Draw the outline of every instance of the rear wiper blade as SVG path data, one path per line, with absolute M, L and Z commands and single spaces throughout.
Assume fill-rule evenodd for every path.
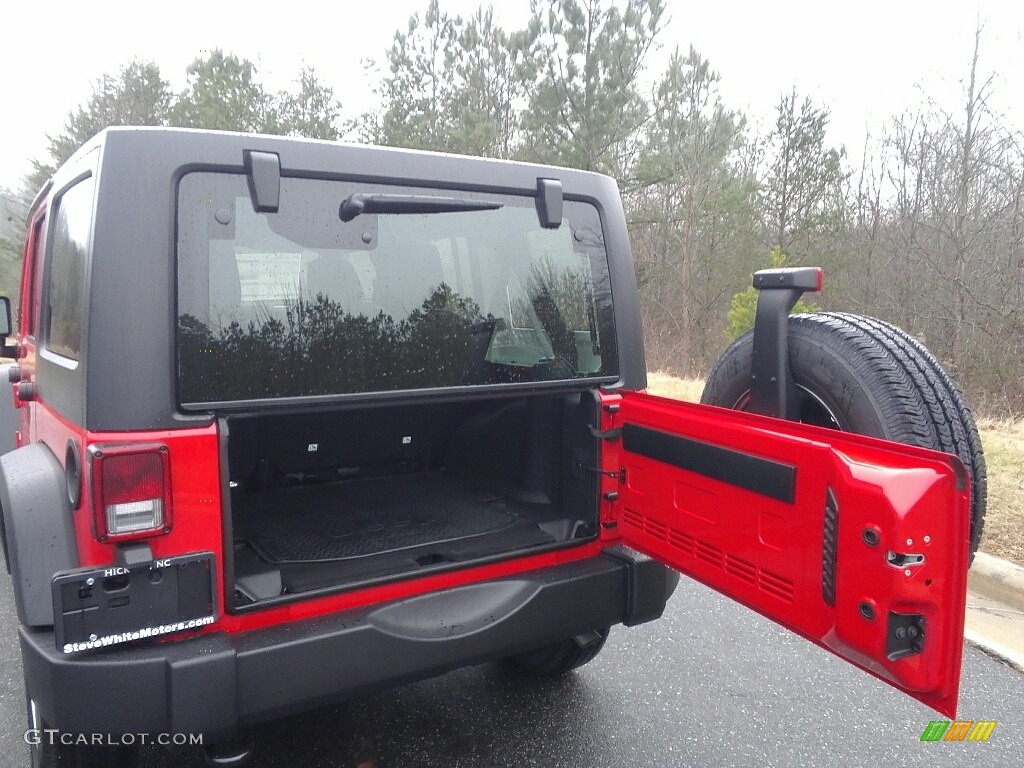
M 370 214 L 379 213 L 414 214 L 491 210 L 500 209 L 504 205 L 499 202 L 475 199 L 414 195 L 392 194 L 367 194 L 357 193 L 351 195 L 342 202 L 339 212 L 340 220 L 347 222 L 364 213 Z

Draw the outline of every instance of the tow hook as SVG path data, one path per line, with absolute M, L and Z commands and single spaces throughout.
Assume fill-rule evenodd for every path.
M 572 638 L 579 648 L 584 649 L 588 648 L 601 641 L 602 637 L 601 633 L 595 631 L 592 631 L 577 635 Z
M 822 269 L 817 267 L 767 269 L 756 272 L 753 277 L 753 286 L 758 292 L 753 338 L 750 401 L 750 411 L 764 415 L 794 420 L 799 418 L 797 397 L 789 365 L 787 331 L 789 314 L 805 291 L 820 292 L 822 285 Z

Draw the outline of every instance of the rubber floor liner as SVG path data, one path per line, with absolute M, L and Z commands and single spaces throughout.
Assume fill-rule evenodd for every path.
M 508 502 L 494 494 L 471 489 L 443 472 L 413 475 L 407 477 L 354 481 L 302 487 L 283 488 L 234 500 L 234 537 L 247 542 L 267 560 L 279 564 L 318 563 L 332 562 L 449 543 L 500 532 L 524 521 L 510 512 Z

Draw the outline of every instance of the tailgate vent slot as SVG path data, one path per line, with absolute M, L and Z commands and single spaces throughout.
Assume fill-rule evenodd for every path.
M 838 505 L 832 489 L 828 487 L 826 495 L 822 557 L 822 597 L 825 603 L 831 606 L 835 606 L 836 582 L 836 568 L 838 529 Z

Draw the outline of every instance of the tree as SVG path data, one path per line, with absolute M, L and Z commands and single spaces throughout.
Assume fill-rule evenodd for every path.
M 739 154 L 744 142 L 744 118 L 724 105 L 718 90 L 719 77 L 704 58 L 691 48 L 686 57 L 677 49 L 654 92 L 642 159 L 637 165 L 637 186 L 631 197 L 631 234 L 640 278 L 649 356 L 657 367 L 687 375 L 707 369 L 715 355 L 715 341 L 725 321 L 725 298 L 752 267 L 751 257 L 756 251 L 754 208 L 751 203 L 754 180 L 743 171 Z
M 169 124 L 176 126 L 247 132 L 280 133 L 280 128 L 273 98 L 267 94 L 259 80 L 257 69 L 253 63 L 216 49 L 206 58 L 196 58 L 187 68 L 187 87 L 177 98 L 170 112 Z
M 527 159 L 608 173 L 628 187 L 649 111 L 639 85 L 644 63 L 661 29 L 664 6 L 661 0 L 626 0 L 623 9 L 602 0 L 530 0 L 534 18 L 531 24 L 532 93 L 525 117 L 526 139 L 524 154 Z
M 734 341 L 754 326 L 758 296 L 759 292 L 751 285 L 745 290 L 733 296 L 728 316 L 728 326 L 725 332 L 728 339 Z M 794 306 L 789 314 L 797 314 L 820 311 L 820 307 L 813 302 L 805 301 L 802 297 Z M 770 268 L 780 268 L 786 265 L 788 258 L 777 246 L 769 255 Z
M 1024 351 L 1024 261 L 1021 256 L 1021 233 L 1024 229 L 1024 156 L 1020 130 L 993 109 L 995 77 L 981 69 L 982 29 L 978 27 L 958 111 L 946 111 L 933 103 L 894 119 L 883 146 L 887 154 L 886 174 L 891 200 L 885 215 L 882 242 L 890 275 L 879 298 L 895 320 L 926 340 L 933 351 L 956 371 L 969 390 L 999 409 L 1019 413 L 1024 407 L 1024 375 L 1020 372 Z
M 25 239 L 25 218 L 27 211 L 27 204 L 22 196 L 0 187 L 0 294 L 12 298 L 12 304 L 17 305 L 20 289 L 20 267 Z
M 277 130 L 283 134 L 326 140 L 337 140 L 339 136 L 338 126 L 341 112 L 341 105 L 334 95 L 333 89 L 323 84 L 313 69 L 307 67 L 302 70 L 298 79 L 299 91 L 295 92 L 283 91 L 278 94 L 277 117 Z
M 438 0 L 431 0 L 424 16 L 413 15 L 404 29 L 397 31 L 386 57 L 388 71 L 379 88 L 382 105 L 380 112 L 364 115 L 360 122 L 364 139 L 388 145 L 505 158 L 514 157 L 521 142 L 521 112 L 525 106 L 528 83 L 526 78 L 529 37 L 525 31 L 508 33 L 495 23 L 493 8 L 480 8 L 467 20 L 441 12 Z
M 862 154 L 862 160 L 855 185 L 851 184 L 846 196 L 849 201 L 851 228 L 844 246 L 850 269 L 829 277 L 830 290 L 838 288 L 835 292 L 858 312 L 876 313 L 881 293 L 890 280 L 886 273 L 882 243 L 885 224 L 884 159 L 878 152 L 870 132 L 865 138 Z
M 161 125 L 166 119 L 172 97 L 169 83 L 162 78 L 158 67 L 154 63 L 135 60 L 121 67 L 116 76 L 105 74 L 97 81 L 87 102 L 69 112 L 63 131 L 54 136 L 48 135 L 46 158 L 32 160 L 33 170 L 25 180 L 21 192 L 5 194 L 0 214 L 4 221 L 3 233 L 0 237 L 0 285 L 6 295 L 16 299 L 19 291 L 19 274 L 26 233 L 24 218 L 32 198 L 59 166 L 72 156 L 81 145 L 106 127 L 124 125 Z
M 475 155 L 510 158 L 518 151 L 521 141 L 521 113 L 525 106 L 528 90 L 527 73 L 528 33 L 523 31 L 508 34 L 494 22 L 493 8 L 480 8 L 459 31 L 457 51 L 452 70 L 456 85 L 451 95 L 452 133 L 450 139 L 453 151 Z
M 846 176 L 841 163 L 846 151 L 827 145 L 826 132 L 830 116 L 827 108 L 816 108 L 808 98 L 799 104 L 795 89 L 779 101 L 775 126 L 767 141 L 767 163 L 762 184 L 760 199 L 765 230 L 763 243 L 770 248 L 778 247 L 782 252 L 803 255 L 811 252 L 815 235 L 833 236 L 843 227 L 844 207 L 843 186 Z
M 166 123 L 172 97 L 169 83 L 163 79 L 156 64 L 136 60 L 122 67 L 116 76 L 103 75 L 97 83 L 89 100 L 69 113 L 64 130 L 56 136 L 48 136 L 48 158 L 33 162 L 34 170 L 26 182 L 32 192 L 40 188 L 58 166 L 67 160 L 79 146 L 106 127 L 131 125 L 152 126 Z
M 461 18 L 452 18 L 440 10 L 438 0 L 431 0 L 422 22 L 416 13 L 410 18 L 405 32 L 397 31 L 392 45 L 387 54 L 389 73 L 382 85 L 383 114 L 380 120 L 378 138 L 380 143 L 393 146 L 445 151 L 450 147 L 452 120 L 450 105 L 453 87 L 451 75 Z

